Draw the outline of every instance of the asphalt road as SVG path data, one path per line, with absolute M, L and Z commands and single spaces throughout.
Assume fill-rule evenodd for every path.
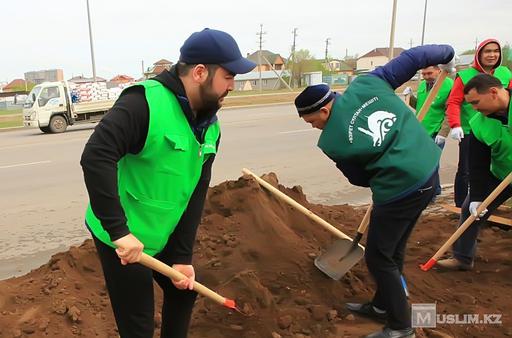
M 79 161 L 83 147 L 93 131 L 94 124 L 70 127 L 65 134 L 43 134 L 37 129 L 17 129 L 0 133 L 0 279 L 22 274 L 46 262 L 52 253 L 67 249 L 71 245 L 80 244 L 88 235 L 83 224 L 83 216 L 88 201 Z M 298 118 L 292 105 L 288 104 L 222 110 L 219 115 L 222 127 L 221 148 L 214 166 L 212 185 L 228 180 L 236 180 L 241 174 L 241 169 L 245 167 L 260 175 L 271 171 L 277 174 L 281 183 L 287 186 L 301 185 L 310 201 L 326 204 L 367 203 L 370 195 L 368 190 L 351 186 L 316 146 L 319 131 L 313 129 Z M 441 162 L 441 183 L 452 183 L 457 161 L 457 145 L 449 140 Z

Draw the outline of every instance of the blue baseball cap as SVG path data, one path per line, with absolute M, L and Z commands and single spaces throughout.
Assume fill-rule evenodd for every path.
M 255 63 L 243 57 L 236 42 L 232 36 L 225 32 L 212 29 L 206 28 L 201 31 L 193 33 L 184 43 L 180 50 L 180 56 L 179 61 L 189 64 L 217 64 L 224 68 L 233 74 L 241 74 L 248 73 L 256 67 Z

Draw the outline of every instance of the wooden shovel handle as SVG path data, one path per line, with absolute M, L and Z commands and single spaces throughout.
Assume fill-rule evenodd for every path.
M 425 116 L 437 94 L 442 85 L 443 81 L 444 81 L 448 74 L 447 72 L 443 70 L 437 79 L 433 87 L 430 91 L 423 105 L 417 115 L 418 120 L 421 122 Z
M 242 171 L 245 174 L 249 175 L 254 178 L 257 182 L 280 199 L 293 207 L 323 227 L 334 235 L 340 238 L 345 239 L 352 240 L 351 238 L 341 231 L 318 216 L 311 211 L 300 204 L 261 178 L 250 171 L 249 169 L 243 168 Z
M 437 260 L 446 252 L 447 252 L 452 245 L 461 235 L 477 218 L 471 214 L 463 223 L 436 253 L 427 263 L 422 266 L 422 270 L 426 271 L 436 264 Z M 512 171 L 506 177 L 491 193 L 482 203 L 478 209 L 477 207 L 477 213 L 478 215 L 490 205 L 495 199 L 512 181 Z
M 370 204 L 357 230 L 357 232 L 363 234 L 365 233 L 370 221 L 371 212 L 373 208 L 373 204 Z
M 149 255 L 142 253 L 139 263 L 168 277 L 174 280 L 181 280 L 187 277 L 183 274 L 175 269 Z M 198 282 L 195 280 L 193 289 L 198 293 L 210 299 L 219 304 L 233 309 L 236 307 L 234 300 L 231 300 L 222 296 Z

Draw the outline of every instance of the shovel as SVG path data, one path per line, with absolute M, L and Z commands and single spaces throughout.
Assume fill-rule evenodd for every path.
M 425 264 L 421 264 L 420 267 L 423 271 L 429 271 L 436 264 L 440 257 L 444 255 L 448 251 L 452 245 L 462 234 L 477 218 L 471 214 L 459 227 L 440 249 L 436 252 L 434 256 L 428 260 Z M 495 199 L 498 195 L 512 183 L 512 171 L 505 178 L 491 193 L 482 203 L 477 209 L 477 214 L 480 215 Z
M 291 198 L 270 184 L 253 173 L 249 170 L 244 168 L 242 172 L 252 177 L 261 185 L 280 199 L 293 207 L 329 231 L 335 236 L 340 238 L 326 253 L 318 257 L 315 261 L 315 265 L 323 272 L 332 278 L 338 280 L 355 264 L 364 256 L 364 247 L 358 244 L 368 225 L 371 212 L 371 206 L 367 211 L 358 229 L 358 233 L 354 241 L 350 237 Z
M 138 263 L 139 263 L 168 277 L 174 280 L 180 280 L 186 278 L 186 276 L 180 272 L 173 268 L 149 255 L 142 253 L 142 255 Z M 226 298 L 217 293 L 196 281 L 194 284 L 193 289 L 198 293 L 221 305 L 234 310 L 242 314 L 247 315 L 239 309 L 236 305 L 234 300 Z
M 357 230 L 357 233 L 353 240 L 344 238 L 336 241 L 321 255 L 315 259 L 315 266 L 331 278 L 335 280 L 339 280 L 356 264 L 364 257 L 364 247 L 359 244 L 368 226 L 372 208 L 371 205 L 367 210 L 364 217 Z

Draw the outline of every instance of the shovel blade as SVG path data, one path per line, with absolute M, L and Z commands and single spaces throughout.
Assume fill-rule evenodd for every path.
M 353 248 L 351 240 L 346 239 L 342 239 L 335 242 L 322 254 L 315 259 L 315 266 L 329 277 L 335 280 L 339 280 L 356 264 L 364 257 L 364 249 L 360 246 Z

